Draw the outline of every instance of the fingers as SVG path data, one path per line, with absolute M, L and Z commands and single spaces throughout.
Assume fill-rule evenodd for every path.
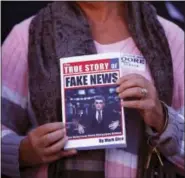
M 64 138 L 60 140 L 52 145 L 46 148 L 44 152 L 45 152 L 45 155 L 51 155 L 57 153 L 63 149 L 66 142 L 67 142 L 68 138 L 66 137 L 64 137 Z
M 59 151 L 58 153 L 48 156 L 44 156 L 42 159 L 42 163 L 50 163 L 57 160 L 62 158 L 63 157 L 71 156 L 77 154 L 77 152 L 74 148 L 73 150 L 63 151 Z
M 84 134 L 84 129 L 80 129 L 78 130 L 79 134 Z
M 109 127 L 111 130 L 115 130 L 119 125 L 119 121 L 113 121 L 109 126 Z
M 45 124 L 37 128 L 37 135 L 40 135 L 41 136 L 51 132 L 53 132 L 60 129 L 62 129 L 66 126 L 61 122 L 54 122 L 56 123 L 51 123 Z
M 129 88 L 136 87 L 147 88 L 147 87 L 149 84 L 150 83 L 149 80 L 148 80 L 141 75 L 137 74 L 128 74 L 130 75 L 126 75 L 124 76 L 119 79 L 118 78 L 117 84 L 120 85 L 117 89 L 118 94 L 119 93 Z
M 130 74 L 123 76 L 117 80 L 119 81 L 115 82 L 118 84 L 121 84 L 127 81 L 132 81 L 130 80 L 136 79 L 145 80 L 143 79 L 147 80 L 141 75 L 137 74 Z
M 59 159 L 64 156 L 76 154 L 75 153 L 74 151 L 65 153 L 61 152 L 67 140 L 66 133 L 64 125 L 60 122 L 53 123 L 47 124 L 46 124 L 35 129 L 29 132 L 25 142 L 22 142 L 21 147 L 20 145 L 21 154 L 20 158 L 23 165 L 35 165 L 44 163 L 48 163 L 56 160 Z
M 143 97 L 142 91 L 141 93 L 141 88 L 139 87 L 132 87 L 134 88 L 130 88 L 123 91 L 119 93 L 119 97 L 124 99 L 127 98 L 134 98 L 132 97 L 141 98 Z
M 112 130 L 115 130 L 116 128 L 116 126 L 115 125 L 108 127 Z
M 85 133 L 84 128 L 83 131 L 82 129 L 80 133 L 83 134 Z
M 84 134 L 85 132 L 85 127 L 84 126 L 79 124 L 78 126 L 79 127 L 74 130 L 77 130 L 79 134 Z
M 47 134 L 42 137 L 41 140 L 41 145 L 42 143 L 44 147 L 45 147 L 52 144 L 52 143 L 56 142 L 61 139 L 66 135 L 66 130 L 65 129 L 62 129 L 55 131 Z
M 86 127 L 84 126 L 80 124 L 79 123 L 79 127 L 84 128 Z
M 43 157 L 42 162 L 45 163 L 50 163 L 59 159 L 62 158 L 61 152 L 57 152 L 59 153 L 52 155 Z
M 117 92 L 121 92 L 129 88 L 136 87 L 145 88 L 146 87 L 146 83 L 142 80 L 139 79 L 135 80 L 126 81 L 120 84 L 120 85 L 116 90 Z
M 121 104 L 123 107 L 132 108 L 146 110 L 144 109 L 148 110 L 146 109 L 151 109 L 155 107 L 155 104 L 153 100 L 135 100 L 133 101 L 121 101 Z
M 84 134 L 85 130 L 84 131 L 84 127 L 81 127 L 80 131 L 79 129 L 80 134 Z
M 75 149 L 71 149 L 73 150 L 62 151 L 61 153 L 62 157 L 66 157 L 71 156 L 77 154 L 77 150 Z
M 115 127 L 115 126 L 114 122 L 113 124 L 110 124 L 109 127 L 111 129 Z

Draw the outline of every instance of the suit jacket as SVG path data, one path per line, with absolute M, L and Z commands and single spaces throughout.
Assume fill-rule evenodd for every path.
M 116 113 L 117 112 L 112 111 L 109 109 L 104 109 L 102 112 L 102 120 L 99 124 L 96 118 L 96 110 L 91 110 L 88 115 L 81 120 L 80 123 L 85 126 L 85 134 L 105 133 L 116 132 L 121 131 L 121 127 L 120 126 L 116 129 L 113 131 L 109 129 L 109 125 L 110 125 L 112 121 L 120 120 L 121 122 L 121 118 L 120 114 Z

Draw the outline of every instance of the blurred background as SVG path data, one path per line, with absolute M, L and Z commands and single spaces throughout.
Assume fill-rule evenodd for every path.
M 1 42 L 2 43 L 14 25 L 31 16 L 37 13 L 39 9 L 40 9 L 45 6 L 52 1 L 2 1 L 1 4 L 2 9 L 1 20 L 2 25 L 1 26 L 1 31 L 2 35 Z M 183 1 L 152 1 L 151 3 L 156 7 L 158 14 L 169 20 L 174 22 L 175 23 L 184 30 L 184 24 L 185 6 L 185 2 Z

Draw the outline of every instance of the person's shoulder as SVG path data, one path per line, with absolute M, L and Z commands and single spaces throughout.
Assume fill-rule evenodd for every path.
M 17 35 L 21 36 L 22 40 L 27 43 L 28 41 L 29 31 L 29 27 L 31 22 L 34 17 L 35 16 L 32 16 L 22 21 L 14 26 L 12 31 L 14 31 L 18 34 Z
M 3 85 L 17 93 L 21 96 L 27 96 L 27 87 L 25 87 L 27 82 L 27 64 L 28 44 L 28 30 L 32 17 L 28 19 L 27 19 L 20 23 L 14 26 L 10 33 L 5 40 L 2 45 L 2 66 L 3 70 L 2 77 Z
M 175 23 L 168 20 L 160 16 L 158 16 L 158 19 L 164 29 L 166 36 L 169 42 L 170 43 L 174 42 L 172 41 L 176 39 L 177 40 L 183 41 L 184 39 L 184 33 L 183 29 L 182 29 L 177 25 Z
M 184 62 L 184 31 L 178 26 L 172 22 L 161 17 L 158 17 L 160 22 L 162 25 L 164 29 L 169 45 L 172 57 L 173 64 L 174 70 L 175 72 L 180 71 L 182 71 Z
M 32 20 L 35 16 L 32 16 L 22 21 L 15 25 L 16 27 L 20 28 L 24 28 L 25 26 L 29 27 L 29 23 L 30 24 Z
M 7 44 L 11 44 L 9 43 L 14 42 L 12 43 L 18 46 L 22 46 L 23 48 L 27 48 L 28 44 L 29 30 L 29 26 L 31 22 L 34 17 L 35 16 L 32 16 L 28 18 L 13 26 L 10 32 L 3 43 L 3 48 L 7 46 Z
M 115 114 L 115 113 L 112 108 L 107 107 L 107 108 L 104 109 L 104 113 L 109 114 L 107 115 L 111 115 Z
M 159 21 L 162 25 L 166 32 L 167 31 L 172 31 L 174 28 L 174 30 L 178 30 L 182 32 L 184 32 L 178 25 L 171 21 L 166 19 L 167 18 L 162 17 L 158 15 L 157 17 Z M 173 29 L 168 29 L 171 28 Z

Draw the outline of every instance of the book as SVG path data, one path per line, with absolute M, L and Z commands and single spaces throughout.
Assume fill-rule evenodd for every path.
M 66 133 L 69 138 L 64 148 L 65 150 L 73 148 L 80 150 L 91 149 L 126 147 L 126 133 L 124 109 L 121 106 L 121 102 L 116 91 L 117 86 L 116 82 L 125 71 L 133 70 L 131 66 L 142 63 L 142 58 L 137 57 L 137 61 L 135 56 L 129 55 L 120 56 L 120 53 L 106 53 L 104 54 L 98 54 L 64 58 L 60 59 L 61 94 L 62 110 L 62 120 L 66 126 Z

